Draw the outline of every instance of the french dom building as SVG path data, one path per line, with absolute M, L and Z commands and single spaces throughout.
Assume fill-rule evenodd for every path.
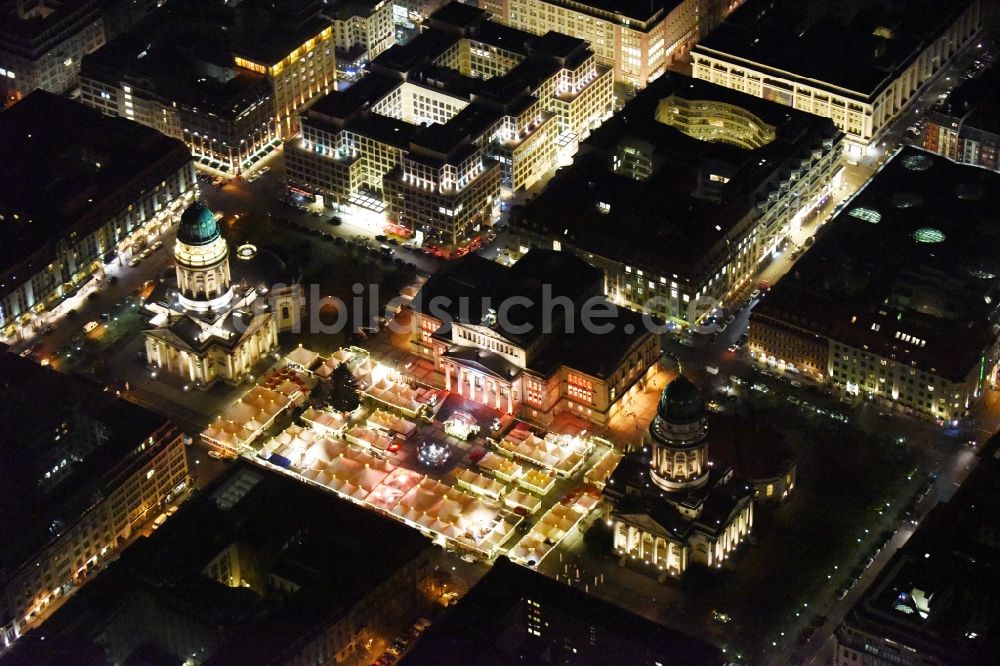
M 176 269 L 176 286 L 162 283 L 144 304 L 154 328 L 146 331 L 146 355 L 149 366 L 179 377 L 202 389 L 220 378 L 229 383 L 241 382 L 266 353 L 274 349 L 278 342 L 278 321 L 267 302 L 259 298 L 261 287 L 245 282 L 233 282 L 229 247 L 212 212 L 199 201 L 186 209 L 181 218 L 174 250 Z
M 753 485 L 733 479 L 732 468 L 710 459 L 707 448 L 708 424 L 700 390 L 685 377 L 681 375 L 664 389 L 644 449 L 624 457 L 603 491 L 609 502 L 609 520 L 613 534 L 613 546 L 623 565 L 631 559 L 650 566 L 662 576 L 682 574 L 692 562 L 718 567 L 750 531 L 754 520 Z

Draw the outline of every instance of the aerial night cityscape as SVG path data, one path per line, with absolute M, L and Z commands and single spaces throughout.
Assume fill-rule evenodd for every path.
M 998 666 L 1000 656 L 1000 0 L 0 0 L 0 666 L 502 665 L 681 666 Z

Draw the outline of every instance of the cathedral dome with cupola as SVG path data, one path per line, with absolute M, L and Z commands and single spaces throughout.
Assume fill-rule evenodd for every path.
M 222 236 L 218 223 L 212 211 L 200 202 L 195 202 L 184 211 L 179 224 L 174 252 L 180 305 L 190 310 L 200 311 L 221 309 L 228 305 L 232 297 L 228 243 Z
M 652 481 L 661 488 L 672 492 L 701 487 L 708 479 L 707 453 L 705 442 L 707 434 L 707 423 L 701 390 L 682 374 L 669 383 L 662 393 L 655 418 L 650 426 L 651 451 L 650 472 Z

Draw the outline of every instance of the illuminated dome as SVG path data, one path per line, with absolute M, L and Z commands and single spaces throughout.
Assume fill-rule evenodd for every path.
M 704 417 L 704 405 L 700 389 L 684 376 L 680 375 L 666 386 L 661 396 L 657 412 L 660 418 L 670 423 L 682 424 L 697 421 Z
M 197 246 L 208 244 L 220 237 L 221 233 L 218 224 L 212 211 L 200 202 L 195 202 L 186 209 L 182 215 L 178 228 L 177 237 L 179 241 L 188 245 Z

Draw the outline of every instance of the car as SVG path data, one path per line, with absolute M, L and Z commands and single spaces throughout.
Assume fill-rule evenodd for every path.
M 90 321 L 83 326 L 83 333 L 88 334 L 94 330 L 100 325 L 98 321 Z
M 224 458 L 224 456 L 216 450 L 212 449 L 207 452 L 208 456 L 216 460 L 220 460 Z
M 728 347 L 728 351 L 733 353 L 737 352 L 740 348 L 740 346 L 739 345 L 734 343 Z
M 705 406 L 708 410 L 712 412 L 720 412 L 722 408 L 721 404 L 715 401 L 710 401 L 705 404 Z
M 794 405 L 798 405 L 801 404 L 801 400 L 796 397 L 792 395 L 788 395 L 786 399 L 790 403 Z
M 331 225 L 335 226 L 339 226 L 343 222 L 341 218 L 337 216 L 332 216 L 328 221 Z
M 768 393 L 770 389 L 765 385 L 761 383 L 754 383 L 751 387 L 752 389 L 762 393 Z
M 751 293 L 751 299 L 755 299 L 759 297 L 761 293 L 762 292 L 758 289 L 754 289 Z
M 388 240 L 387 236 L 379 234 L 381 235 L 375 235 L 375 240 L 381 242 L 379 243 L 384 243 Z
M 142 259 L 140 256 L 136 255 L 131 258 L 128 262 L 128 267 L 136 267 L 141 263 Z
M 478 561 L 476 557 L 469 553 L 465 553 L 460 556 L 461 560 L 467 563 L 473 564 Z

